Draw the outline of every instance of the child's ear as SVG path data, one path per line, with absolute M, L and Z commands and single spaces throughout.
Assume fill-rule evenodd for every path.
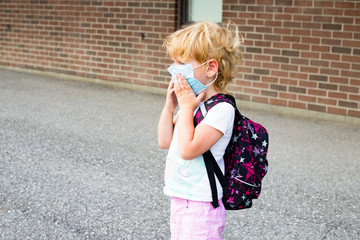
M 207 77 L 211 78 L 215 76 L 218 71 L 218 63 L 215 59 L 211 59 L 209 60 L 208 61 L 207 76 Z

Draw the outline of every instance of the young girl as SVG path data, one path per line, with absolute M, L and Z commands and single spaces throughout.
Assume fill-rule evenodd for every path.
M 168 87 L 166 101 L 158 124 L 158 141 L 161 148 L 169 149 L 166 164 L 164 194 L 171 196 L 171 217 L 170 221 L 171 239 L 184 239 L 188 240 L 205 239 L 221 239 L 221 235 L 225 225 L 225 210 L 221 200 L 222 196 L 222 189 L 217 179 L 218 198 L 220 207 L 216 208 L 212 207 L 212 196 L 209 182 L 202 154 L 210 149 L 224 174 L 224 162 L 223 155 L 231 137 L 234 120 L 234 109 L 231 104 L 224 102 L 218 104 L 209 110 L 201 123 L 194 128 L 194 114 L 204 101 L 219 93 L 225 93 L 225 88 L 232 79 L 231 75 L 236 63 L 240 62 L 242 57 L 240 47 L 242 41 L 236 29 L 233 33 L 228 27 L 221 26 L 217 23 L 203 22 L 191 25 L 174 33 L 167 37 L 164 44 L 170 57 L 175 62 L 167 70 L 173 75 Z M 176 106 L 180 106 L 178 113 L 174 116 Z

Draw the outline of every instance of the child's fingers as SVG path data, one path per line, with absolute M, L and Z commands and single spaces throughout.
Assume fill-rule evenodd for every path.
M 176 91 L 181 91 L 183 88 L 182 80 L 183 76 L 182 76 L 178 73 L 175 77 L 175 87 Z
M 200 103 L 203 98 L 204 98 L 206 90 L 205 90 L 201 92 L 196 96 L 196 100 Z
M 168 90 L 167 88 L 168 91 L 173 88 L 174 88 L 174 83 L 171 79 L 168 86 Z
M 175 84 L 179 85 L 179 87 L 181 83 L 181 79 L 182 75 L 179 73 L 178 72 L 175 76 Z
M 168 90 L 168 94 L 171 95 L 175 92 L 175 88 L 171 88 L 173 89 Z
M 187 81 L 184 76 L 180 75 L 178 78 L 178 80 L 180 88 L 185 90 L 186 89 L 190 86 L 189 85 Z
M 183 89 L 183 82 L 181 77 L 180 75 L 177 79 L 177 81 L 179 89 Z

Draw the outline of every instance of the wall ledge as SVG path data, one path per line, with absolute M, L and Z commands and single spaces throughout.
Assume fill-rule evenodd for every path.
M 276 113 L 284 116 L 305 118 L 319 120 L 323 120 L 360 126 L 360 118 L 353 117 L 320 112 L 302 109 L 293 108 L 262 103 L 252 102 L 236 99 L 239 110 L 243 109 L 250 110 L 254 110 L 266 112 Z M 0 65 L 0 69 L 5 69 L 19 72 L 35 74 L 68 80 L 81 81 L 123 88 L 132 90 L 139 91 L 147 92 L 160 95 L 166 95 L 166 89 L 150 86 L 133 84 L 129 83 L 109 81 L 91 78 L 82 77 L 73 75 L 29 69 L 14 67 Z

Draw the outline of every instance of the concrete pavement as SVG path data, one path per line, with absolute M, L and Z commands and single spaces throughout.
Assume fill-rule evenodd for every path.
M 45 76 L 0 69 L 0 239 L 169 239 L 169 200 L 162 192 L 164 166 L 166 151 L 159 149 L 156 138 L 157 122 L 164 102 L 165 96 L 87 82 L 66 80 Z M 270 133 L 269 158 L 269 171 L 263 182 L 263 189 L 259 200 L 254 200 L 253 209 L 227 212 L 227 225 L 222 237 L 227 240 L 250 239 L 360 239 L 360 233 L 360 169 L 359 126 L 301 118 L 286 117 L 266 112 L 244 110 L 239 106 L 243 114 L 263 124 Z

